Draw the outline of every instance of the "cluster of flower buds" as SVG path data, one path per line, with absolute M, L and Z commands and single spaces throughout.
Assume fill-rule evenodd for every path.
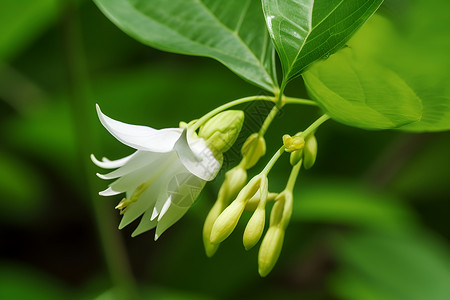
M 99 119 L 108 131 L 121 142 L 135 149 L 135 153 L 113 162 L 103 157 L 101 161 L 92 156 L 93 162 L 100 167 L 114 170 L 106 174 L 96 174 L 103 179 L 116 179 L 100 195 L 109 196 L 125 193 L 123 200 L 116 206 L 122 216 L 119 229 L 123 228 L 141 217 L 140 222 L 131 236 L 138 235 L 156 227 L 155 240 L 186 213 L 208 181 L 213 180 L 222 166 L 223 155 L 236 141 L 244 122 L 244 113 L 239 110 L 226 110 L 220 107 L 200 119 L 187 123 L 181 122 L 179 128 L 154 129 L 150 127 L 126 124 L 107 117 L 97 108 Z M 225 174 L 225 179 L 219 191 L 217 200 L 206 218 L 203 230 L 203 237 L 206 253 L 209 257 L 213 256 L 223 241 L 234 231 L 244 211 L 248 211 L 252 213 L 243 233 L 243 243 L 246 250 L 252 249 L 262 239 L 258 257 L 259 273 L 263 277 L 270 273 L 277 261 L 281 251 L 285 234 L 293 209 L 293 190 L 298 173 L 302 166 L 306 169 L 311 168 L 316 160 L 317 150 L 317 142 L 313 132 L 328 116 L 323 116 L 306 130 L 293 136 L 283 135 L 283 145 L 260 173 L 248 180 L 247 171 L 256 165 L 266 152 L 266 144 L 263 135 L 278 109 L 276 105 L 269 114 L 259 132 L 251 134 L 241 148 L 242 161 Z M 270 170 L 284 151 L 290 153 L 291 172 L 285 188 L 281 193 L 269 193 L 268 176 Z M 270 207 L 270 220 L 266 233 L 266 212 Z
M 227 172 L 216 202 L 207 216 L 203 230 L 203 239 L 206 253 L 210 258 L 218 249 L 220 244 L 233 232 L 245 210 L 253 213 L 247 224 L 243 234 L 243 243 L 246 250 L 253 248 L 263 237 L 258 256 L 259 274 L 264 277 L 270 273 L 277 261 L 282 248 L 285 232 L 292 214 L 293 202 L 292 186 L 287 186 L 285 190 L 278 194 L 269 192 L 267 171 L 264 170 L 247 182 L 247 170 L 255 165 L 266 152 L 265 140 L 260 134 L 254 133 L 248 137 L 241 150 L 242 160 L 238 165 Z M 313 134 L 303 137 L 300 133 L 292 137 L 288 135 L 283 136 L 283 151 L 291 153 L 291 163 L 296 169 L 293 180 L 295 181 L 298 171 L 302 165 L 306 168 L 310 168 L 314 163 L 317 151 L 317 142 Z M 270 212 L 270 219 L 268 228 L 263 238 L 266 221 L 266 210 L 267 202 L 274 202 Z

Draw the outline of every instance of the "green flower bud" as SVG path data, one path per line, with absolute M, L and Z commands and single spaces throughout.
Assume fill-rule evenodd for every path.
M 304 145 L 305 145 L 305 141 L 302 137 L 298 136 L 295 136 L 291 137 L 290 135 L 286 134 L 283 137 L 283 143 L 285 147 L 285 151 L 287 152 L 291 152 L 303 149 Z
M 244 232 L 243 239 L 243 243 L 246 250 L 249 250 L 255 246 L 258 242 L 262 235 L 264 229 L 265 223 L 265 208 L 257 208 L 253 214 L 246 227 Z
M 244 210 L 246 202 L 240 201 L 235 200 L 220 214 L 214 223 L 211 230 L 210 241 L 213 244 L 217 244 L 222 242 L 232 233 L 238 222 Z
M 246 205 L 245 210 L 250 211 L 255 211 L 260 202 L 261 198 L 261 194 L 259 190 L 250 200 L 249 199 Z M 265 201 L 269 202 L 275 200 L 278 195 L 278 193 L 275 193 L 269 192 L 267 196 L 267 200 Z
M 285 190 L 279 194 L 275 200 L 276 202 L 273 207 L 271 213 L 270 222 L 270 226 L 282 226 L 282 228 L 286 229 L 290 220 L 292 214 L 293 206 L 293 196 L 292 192 L 288 190 Z
M 247 182 L 247 173 L 245 169 L 239 166 L 237 166 L 225 173 L 225 179 L 219 191 L 219 198 L 226 200 L 227 204 L 231 202 L 235 198 L 245 185 Z
M 267 276 L 271 271 L 275 265 L 280 255 L 284 239 L 285 230 L 277 226 L 271 226 L 268 230 L 264 237 L 259 250 L 258 259 L 258 271 L 261 277 Z
M 314 164 L 317 156 L 317 150 L 318 146 L 316 136 L 315 138 L 314 134 L 310 134 L 305 140 L 304 155 L 303 168 L 307 169 L 311 168 Z
M 265 155 L 266 149 L 266 145 L 264 137 L 259 135 L 258 133 L 254 133 L 249 136 L 245 142 L 242 147 L 241 152 L 243 156 L 243 160 L 245 161 L 244 166 L 247 170 L 252 167 L 258 162 L 261 157 Z
M 226 207 L 223 202 L 219 201 L 216 201 L 209 213 L 205 221 L 203 229 L 203 238 L 204 246 L 206 254 L 208 257 L 212 257 L 218 249 L 219 248 L 219 244 L 215 244 L 211 243 L 210 239 L 212 228 L 217 218 L 225 208 Z
M 270 225 L 268 230 L 262 241 L 259 252 L 258 259 L 259 274 L 263 277 L 268 275 L 275 265 L 279 257 L 283 244 L 285 231 L 289 222 L 292 212 L 293 199 L 292 192 L 285 190 L 275 198 L 276 202 L 272 208 L 270 219 Z
M 265 208 L 267 200 L 268 192 L 268 182 L 267 177 L 263 177 L 261 181 L 261 185 L 259 190 L 261 195 L 261 199 L 257 208 L 254 212 L 245 229 L 243 237 L 243 243 L 246 250 L 250 249 L 257 244 L 262 235 L 264 229 L 265 221 Z
M 244 120 L 244 113 L 239 110 L 228 110 L 220 113 L 210 119 L 200 128 L 198 136 L 205 139 L 207 143 L 218 151 L 223 152 L 227 151 L 233 145 L 237 138 L 242 127 Z
M 220 243 L 226 239 L 232 232 L 236 226 L 245 208 L 247 202 L 258 190 L 260 188 L 261 182 L 265 176 L 260 175 L 254 177 L 240 192 L 235 200 L 218 216 L 211 229 L 210 242 L 214 244 Z
M 226 172 L 224 181 L 219 191 L 217 200 L 207 216 L 203 229 L 203 240 L 206 253 L 208 257 L 212 257 L 218 249 L 219 244 L 213 244 L 210 239 L 211 235 L 212 228 L 215 222 L 218 217 L 229 204 L 237 195 L 244 186 L 246 182 L 247 178 L 247 174 L 245 170 L 238 166 Z
M 296 151 L 292 152 L 291 151 L 290 158 L 290 164 L 293 166 L 295 166 L 299 161 L 303 159 L 303 149 L 299 150 Z

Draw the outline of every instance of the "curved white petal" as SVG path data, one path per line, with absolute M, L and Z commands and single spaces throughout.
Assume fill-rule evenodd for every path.
M 128 160 L 134 156 L 136 152 L 128 156 L 117 160 L 111 161 L 104 157 L 102 160 L 102 161 L 97 160 L 95 156 L 92 153 L 90 157 L 93 163 L 101 168 L 110 169 L 118 168 L 124 165 Z
M 117 139 L 124 144 L 136 149 L 141 150 L 157 152 L 168 152 L 172 150 L 176 142 L 179 138 L 183 130 L 179 128 L 170 128 L 158 130 L 145 126 L 127 124 L 122 122 L 120 122 L 108 117 L 102 113 L 98 105 L 96 105 L 98 117 L 105 128 Z
M 124 192 L 120 191 L 116 191 L 114 190 L 110 187 L 109 186 L 106 190 L 99 192 L 99 195 L 104 196 L 111 196 L 116 195 Z
M 97 174 L 97 176 L 103 179 L 112 179 L 127 175 L 128 174 L 144 167 L 145 167 L 156 160 L 161 158 L 164 154 L 146 151 L 138 150 L 125 164 L 118 169 L 106 174 Z
M 214 179 L 221 167 L 222 163 L 222 158 L 221 153 L 217 153 L 216 157 L 204 140 L 204 139 L 196 137 L 194 133 L 188 135 L 188 130 L 185 129 L 178 140 L 175 145 L 175 149 L 182 163 L 191 173 L 200 178 L 207 181 L 210 181 Z M 217 155 L 220 158 L 216 158 Z

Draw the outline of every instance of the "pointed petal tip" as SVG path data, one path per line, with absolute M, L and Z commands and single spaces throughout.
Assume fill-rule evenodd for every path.
M 96 106 L 96 110 L 98 115 L 102 114 L 102 112 L 99 105 L 96 103 L 95 106 Z
M 171 196 L 169 196 L 169 197 L 164 204 L 158 217 L 158 222 L 162 221 L 161 220 L 164 216 L 170 207 L 172 202 L 171 201 Z
M 159 239 L 160 235 L 156 234 L 155 233 L 154 240 L 155 241 L 157 241 Z
M 110 179 L 108 177 L 102 174 L 98 173 L 96 173 L 96 176 L 102 179 L 106 180 Z
M 99 195 L 104 196 L 111 196 L 116 195 L 121 193 L 123 192 L 119 192 L 114 190 L 110 187 L 109 186 L 106 190 L 99 192 Z
M 91 161 L 96 165 L 100 167 L 101 167 L 101 162 L 93 155 L 95 154 L 91 154 L 90 157 Z
M 156 207 L 153 208 L 152 217 L 151 215 L 150 221 L 151 221 L 155 220 L 158 216 L 159 212 L 157 211 Z

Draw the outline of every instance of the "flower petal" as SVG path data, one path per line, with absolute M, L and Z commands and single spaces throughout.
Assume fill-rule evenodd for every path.
M 123 228 L 135 220 L 145 212 L 148 210 L 151 210 L 152 206 L 155 204 L 159 197 L 164 197 L 161 193 L 161 188 L 156 181 L 155 184 L 151 186 L 146 190 L 143 193 L 138 199 L 137 201 L 130 204 L 127 207 L 119 225 L 119 229 Z
M 156 161 L 141 169 L 137 172 L 135 172 L 120 178 L 117 182 L 136 173 L 138 173 L 146 174 L 147 177 L 139 177 L 142 179 L 137 181 L 138 185 L 143 184 L 148 185 L 147 189 L 142 192 L 137 201 L 130 204 L 126 209 L 119 227 L 121 229 L 133 221 L 148 210 L 152 211 L 155 204 L 166 200 L 168 196 L 167 189 L 169 182 L 178 171 L 180 167 L 184 168 L 177 159 L 176 155 L 173 151 L 172 153 L 162 154 L 159 155 L 165 157 Z M 112 186 L 116 191 L 118 189 L 112 185 Z M 133 193 L 127 193 L 128 196 Z M 134 192 L 137 186 L 132 191 Z M 137 176 L 142 176 L 141 174 Z
M 156 227 L 157 223 L 157 220 L 155 220 L 151 221 L 150 219 L 152 211 L 151 209 L 148 209 L 144 214 L 142 217 L 140 222 L 136 229 L 135 229 L 131 235 L 133 237 L 134 237 L 143 233 Z
M 162 233 L 175 223 L 188 211 L 189 207 L 180 207 L 176 205 L 172 202 L 168 201 L 167 205 L 166 203 L 167 208 L 165 207 L 165 213 L 158 219 L 158 223 L 156 228 L 155 239 L 156 240 L 160 237 Z
M 103 158 L 102 161 L 97 160 L 93 154 L 92 153 L 90 157 L 93 162 L 93 163 L 102 168 L 109 169 L 119 168 L 120 167 L 124 165 L 129 159 L 133 157 L 133 156 L 136 152 L 128 156 L 117 160 L 111 161 L 106 158 Z
M 117 178 L 128 174 L 144 167 L 158 159 L 160 159 L 162 155 L 159 153 L 137 150 L 133 155 L 125 164 L 118 169 L 107 174 L 97 174 L 97 176 L 105 180 Z
M 116 191 L 114 190 L 110 187 L 109 186 L 106 190 L 99 192 L 99 195 L 104 196 L 111 196 L 116 195 L 122 193 L 122 191 Z
M 181 176 L 193 176 L 184 166 L 178 158 L 174 152 L 175 157 L 174 162 L 173 169 L 169 172 L 166 173 L 168 177 L 164 187 L 166 194 L 166 199 L 159 199 L 155 205 L 152 212 L 151 219 L 152 221 L 157 218 L 162 210 L 163 207 L 168 200 L 168 199 L 170 195 L 170 191 L 175 190 L 177 190 L 177 188 L 172 186 L 174 186 L 173 180 L 174 182 L 174 178 Z M 181 174 L 186 174 L 184 175 Z
M 167 189 L 168 193 L 171 197 L 171 202 L 181 207 L 190 207 L 195 201 L 198 196 L 205 185 L 206 181 L 190 173 L 180 173 L 173 177 L 169 184 Z
M 176 142 L 179 138 L 183 130 L 179 128 L 170 128 L 158 130 L 146 126 L 132 125 L 117 121 L 108 117 L 102 113 L 98 105 L 96 105 L 98 117 L 105 128 L 116 138 L 122 143 L 138 150 L 141 150 L 157 152 L 168 152 L 172 150 Z
M 222 163 L 222 157 L 221 153 L 216 153 L 216 157 L 213 152 L 206 144 L 204 139 L 196 137 L 194 133 L 188 133 L 188 129 L 185 129 L 178 140 L 175 145 L 175 149 L 182 163 L 191 173 L 200 178 L 207 181 L 214 179 L 221 167 Z
M 156 179 L 161 176 L 166 175 L 164 173 L 176 157 L 175 153 L 158 153 L 158 159 L 143 167 L 127 174 L 121 177 L 109 185 L 113 190 L 122 192 L 129 191 L 133 191 L 138 186 L 154 177 L 156 181 Z
M 174 176 L 168 185 L 167 191 L 170 196 L 167 200 L 158 202 L 155 206 L 152 216 L 154 222 L 157 217 L 158 224 L 155 236 L 155 240 L 168 228 L 180 219 L 187 211 L 196 199 L 204 186 L 206 181 L 195 176 L 190 173 L 185 172 L 179 173 Z M 162 207 L 158 209 L 158 208 L 162 203 Z

